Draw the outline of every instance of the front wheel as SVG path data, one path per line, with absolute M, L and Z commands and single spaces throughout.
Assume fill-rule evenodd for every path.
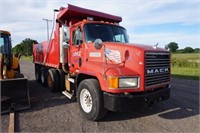
M 82 81 L 81 82 L 78 87 L 77 94 L 77 99 L 81 110 L 84 116 L 88 119 L 94 121 L 99 120 L 105 116 L 107 112 L 107 111 L 104 107 L 103 94 L 100 88 L 98 81 L 95 79 L 86 79 Z

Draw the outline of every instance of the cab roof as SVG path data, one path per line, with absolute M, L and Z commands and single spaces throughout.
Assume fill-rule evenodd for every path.
M 4 34 L 11 35 L 9 31 L 1 30 L 0 31 L 1 35 L 3 33 Z

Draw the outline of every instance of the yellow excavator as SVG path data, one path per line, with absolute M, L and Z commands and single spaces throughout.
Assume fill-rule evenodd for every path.
M 11 39 L 10 35 L 11 36 L 10 32 L 6 31 L 0 30 L 0 61 L 1 65 L 0 63 L 1 68 L 0 69 L 1 71 L 0 76 L 0 80 L 5 79 L 11 79 L 15 78 L 18 72 L 20 72 L 19 65 L 19 57 L 16 57 L 17 53 L 15 56 L 12 56 L 11 50 L 12 48 L 11 43 Z
M 27 78 L 24 78 L 23 74 L 20 73 L 20 67 L 19 63 L 20 55 L 18 54 L 13 55 L 12 52 L 11 36 L 10 32 L 2 30 L 0 30 L 0 79 L 1 99 L 1 114 L 9 112 L 12 110 L 17 111 L 30 108 L 30 102 L 29 91 L 27 83 Z
M 8 133 L 14 133 L 15 131 L 15 112 L 18 111 L 31 108 L 30 107 L 30 102 L 29 91 L 27 82 L 28 82 L 26 78 L 24 78 L 24 75 L 20 73 L 20 67 L 19 63 L 20 55 L 18 54 L 13 55 L 12 53 L 11 36 L 10 32 L 2 30 L 0 30 L 0 80 L 1 100 L 1 115 L 5 113 L 10 113 L 9 120 L 9 122 Z

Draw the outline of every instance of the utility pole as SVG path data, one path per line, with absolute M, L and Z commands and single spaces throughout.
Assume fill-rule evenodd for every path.
M 49 26 L 48 22 L 52 22 L 52 20 L 46 19 L 43 18 L 43 20 L 47 22 L 47 38 L 49 42 Z

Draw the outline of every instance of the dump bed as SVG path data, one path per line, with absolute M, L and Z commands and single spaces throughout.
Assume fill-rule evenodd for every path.
M 33 56 L 34 58 L 33 62 L 37 64 L 41 64 L 52 67 L 59 68 L 60 64 L 59 49 L 59 45 L 57 40 L 56 42 L 53 38 L 49 43 L 49 41 L 45 41 L 41 43 L 37 44 L 34 44 L 33 47 Z
M 71 25 L 78 22 L 79 21 L 84 20 L 82 19 L 87 19 L 87 17 L 91 17 L 96 21 L 106 21 L 116 23 L 118 23 L 122 21 L 122 18 L 118 16 L 116 16 L 109 14 L 96 11 L 82 8 L 68 4 L 68 7 L 66 8 L 61 7 L 60 9 L 60 13 L 58 14 L 57 18 L 68 22 L 68 25 Z

